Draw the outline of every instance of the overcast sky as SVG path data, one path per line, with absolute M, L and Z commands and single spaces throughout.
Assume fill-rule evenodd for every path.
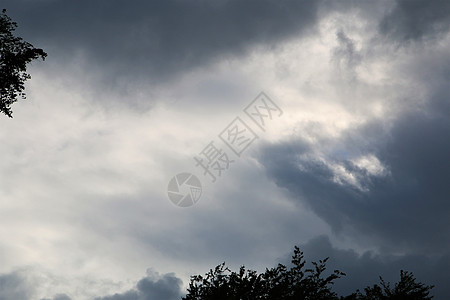
M 412 271 L 421 282 L 435 285 L 434 294 L 438 300 L 450 296 L 450 64 L 450 1 L 424 1 L 230 1 L 3 0 L 0 6 L 19 24 L 17 34 L 49 54 L 45 62 L 35 60 L 28 69 L 33 78 L 26 84 L 27 100 L 13 104 L 13 120 L 0 115 L 0 299 L 33 299 L 60 300 L 97 299 L 181 299 L 191 275 L 202 274 L 223 261 L 235 269 L 242 265 L 259 271 L 288 261 L 295 244 L 300 246 L 309 261 L 330 257 L 330 270 L 337 268 L 348 274 L 334 286 L 342 296 L 377 282 L 379 276 L 397 282 L 401 269 Z M 196 175 L 204 188 L 197 204 L 182 209 L 168 199 L 167 188 L 172 177 L 184 171 Z M 238 116 L 258 137 L 238 156 L 231 151 L 218 135 Z M 234 160 L 214 183 L 194 159 L 212 142 Z M 263 91 L 280 109 L 261 130 L 243 110 Z

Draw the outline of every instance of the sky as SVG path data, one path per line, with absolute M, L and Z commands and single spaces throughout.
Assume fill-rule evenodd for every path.
M 0 299 L 64 300 L 179 299 L 186 293 L 190 275 L 202 274 L 224 261 L 234 270 L 243 265 L 258 272 L 288 261 L 296 244 L 303 251 L 308 262 L 329 257 L 329 270 L 338 269 L 348 274 L 333 287 L 342 296 L 378 282 L 379 276 L 396 283 L 402 270 L 411 271 L 422 283 L 434 285 L 435 300 L 450 297 L 450 140 L 450 1 L 318 1 L 158 0 L 152 1 L 96 0 L 3 0 L 0 6 L 19 25 L 16 34 L 49 54 L 45 61 L 35 61 L 27 68 L 32 77 L 26 84 L 27 99 L 13 104 L 13 118 L 0 117 Z M 201 195 L 190 207 L 178 207 L 168 197 L 168 184 L 176 175 L 186 173 L 201 182 Z M 229 164 L 213 178 L 193 159 L 204 157 L 211 144 Z M 234 124 L 247 125 L 247 136 L 239 139 L 244 148 L 237 156 L 227 144 Z M 263 96 L 268 106 L 259 106 L 260 115 L 250 113 Z M 179 182 L 181 195 L 189 194 L 188 187 Z

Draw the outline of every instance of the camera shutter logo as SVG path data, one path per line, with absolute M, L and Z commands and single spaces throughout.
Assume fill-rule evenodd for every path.
M 171 201 L 176 205 L 182 207 L 188 207 L 193 205 L 198 202 L 201 196 L 202 192 L 202 186 L 200 180 L 194 175 L 190 173 L 180 173 L 175 176 L 169 181 L 168 188 L 168 196 Z

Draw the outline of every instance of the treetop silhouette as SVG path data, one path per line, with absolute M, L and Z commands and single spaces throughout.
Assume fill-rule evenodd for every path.
M 232 271 L 223 263 L 212 269 L 203 276 L 199 275 L 191 276 L 188 293 L 182 300 L 302 300 L 428 300 L 433 298 L 429 294 L 433 286 L 428 286 L 417 282 L 412 273 L 401 271 L 400 281 L 393 288 L 380 277 L 381 285 L 375 284 L 374 286 L 365 288 L 363 293 L 359 290 L 347 296 L 339 296 L 332 289 L 334 282 L 347 274 L 335 269 L 331 274 L 326 275 L 326 264 L 329 258 L 312 263 L 313 268 L 305 268 L 306 263 L 303 254 L 296 246 L 292 258 L 292 267 L 288 268 L 283 263 L 274 268 L 268 269 L 263 273 L 258 274 L 256 271 L 248 270 L 243 266 L 236 272 Z
M 27 64 L 36 59 L 41 58 L 44 60 L 47 55 L 42 49 L 34 48 L 33 45 L 25 41 L 20 37 L 15 36 L 13 33 L 17 27 L 17 23 L 12 20 L 6 13 L 4 8 L 0 15 L 0 112 L 5 114 L 9 117 L 12 117 L 11 105 L 16 102 L 18 97 L 25 99 L 24 86 L 25 81 L 32 77 L 26 72 L 27 68 Z

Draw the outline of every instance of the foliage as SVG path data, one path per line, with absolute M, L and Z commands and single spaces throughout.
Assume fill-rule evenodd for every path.
M 303 254 L 298 247 L 295 247 L 292 262 L 293 266 L 289 268 L 282 264 L 267 270 L 259 275 L 256 271 L 248 270 L 243 266 L 236 272 L 232 271 L 223 263 L 212 269 L 203 276 L 199 275 L 191 276 L 188 293 L 182 300 L 287 300 L 299 299 L 306 300 L 428 300 L 433 298 L 429 294 L 433 286 L 428 286 L 417 282 L 412 273 L 401 271 L 400 280 L 393 288 L 380 277 L 381 285 L 376 284 L 371 287 L 366 287 L 363 293 L 358 290 L 354 293 L 345 297 L 340 297 L 331 289 L 335 281 L 346 274 L 336 269 L 331 275 L 325 276 L 327 258 L 318 262 L 312 262 L 313 268 L 305 269 L 305 262 Z
M 391 288 L 390 283 L 385 282 L 381 276 L 380 281 L 381 286 L 376 284 L 371 287 L 366 287 L 364 290 L 364 294 L 359 291 L 355 294 L 355 299 L 360 300 L 383 300 L 387 299 L 392 300 L 401 300 L 405 299 L 410 300 L 429 300 L 433 298 L 433 296 L 430 296 L 430 291 L 434 286 L 428 286 L 421 283 L 416 282 L 416 278 L 409 272 L 401 270 L 400 275 L 400 281 L 395 284 L 394 288 Z
M 24 86 L 25 81 L 32 77 L 26 72 L 27 64 L 36 59 L 41 58 L 44 60 L 47 55 L 42 49 L 36 49 L 29 43 L 25 41 L 20 37 L 14 36 L 13 31 L 17 28 L 17 24 L 12 21 L 10 17 L 6 15 L 6 11 L 4 8 L 0 15 L 0 111 L 10 117 L 12 117 L 11 105 L 17 101 L 17 97 L 19 96 L 25 99 Z
M 314 268 L 310 269 L 304 269 L 305 263 L 303 257 L 303 253 L 296 246 L 292 260 L 293 267 L 288 269 L 285 265 L 279 264 L 276 268 L 268 269 L 261 274 L 251 270 L 246 270 L 243 265 L 238 272 L 233 272 L 223 264 L 219 265 L 213 270 L 211 269 L 204 277 L 200 275 L 192 276 L 187 295 L 182 299 L 189 300 L 250 300 L 269 299 L 273 300 L 282 299 L 303 299 L 307 300 L 318 299 L 339 299 L 335 293 L 331 291 L 331 286 L 335 280 L 346 274 L 336 270 L 332 274 L 326 277 L 322 277 L 327 259 L 319 261 L 319 263 L 313 263 Z

